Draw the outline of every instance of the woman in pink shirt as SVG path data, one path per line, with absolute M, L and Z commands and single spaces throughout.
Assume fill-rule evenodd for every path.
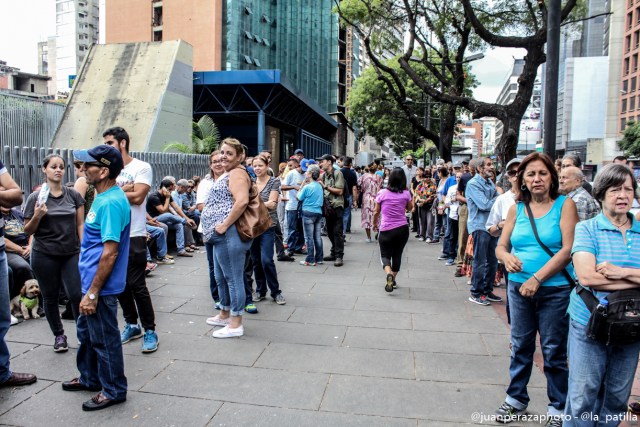
M 406 216 L 406 212 L 411 212 L 413 205 L 412 197 L 407 189 L 406 177 L 402 168 L 394 168 L 390 174 L 387 187 L 379 192 L 376 197 L 373 220 L 374 230 L 376 231 L 379 216 L 382 215 L 380 224 L 378 241 L 380 246 L 381 258 L 386 277 L 385 291 L 390 292 L 397 287 L 395 278 L 400 269 L 402 254 L 409 237 L 409 226 Z

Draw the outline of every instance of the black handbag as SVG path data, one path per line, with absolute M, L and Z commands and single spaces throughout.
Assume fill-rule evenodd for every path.
M 525 203 L 525 206 L 532 229 L 537 242 L 544 251 L 551 257 L 556 255 L 540 240 L 535 223 L 531 209 L 528 203 Z M 564 267 L 562 273 L 567 280 L 569 284 L 572 288 L 576 286 L 576 281 Z
M 640 341 L 640 290 L 634 289 L 615 291 L 599 301 L 594 294 L 580 285 L 576 292 L 582 299 L 591 313 L 587 328 L 587 337 L 607 345 L 621 345 L 634 343 Z

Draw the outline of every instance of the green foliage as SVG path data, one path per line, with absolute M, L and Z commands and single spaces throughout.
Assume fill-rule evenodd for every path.
M 165 146 L 163 152 L 172 151 L 188 154 L 208 154 L 217 149 L 221 140 L 221 136 L 219 130 L 214 122 L 208 115 L 204 115 L 196 123 L 195 120 L 192 124 L 191 145 L 178 142 L 172 142 Z
M 628 123 L 623 133 L 623 138 L 618 143 L 619 148 L 623 151 L 626 156 L 631 157 L 640 157 L 640 122 L 632 122 L 634 121 Z
M 355 81 L 346 104 L 348 118 L 380 143 L 388 139 L 398 148 L 403 149 L 414 139 L 418 136 L 404 112 L 390 93 L 385 83 L 379 79 L 375 67 L 367 67 Z M 394 69 L 399 74 L 406 92 L 406 105 L 410 110 L 422 123 L 426 123 L 425 115 L 429 113 L 428 108 L 431 109 L 430 129 L 438 134 L 440 107 L 435 101 L 427 102 L 429 99 L 401 68 L 396 58 L 386 59 L 385 64 Z M 422 63 L 415 63 L 414 68 L 421 77 L 427 80 L 431 79 L 435 85 L 435 80 Z M 470 95 L 472 89 L 478 85 L 474 75 L 468 73 L 467 78 L 468 86 L 464 91 Z

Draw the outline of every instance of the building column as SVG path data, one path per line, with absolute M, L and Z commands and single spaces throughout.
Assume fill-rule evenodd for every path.
M 257 143 L 258 153 L 264 150 L 265 144 L 265 135 L 266 131 L 265 120 L 265 113 L 261 109 L 258 113 L 258 124 L 257 126 L 258 130 L 258 134 Z

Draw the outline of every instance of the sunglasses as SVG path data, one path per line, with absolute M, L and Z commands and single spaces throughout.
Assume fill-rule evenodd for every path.
M 192 186 L 188 186 L 188 189 L 192 189 L 195 187 Z
M 513 169 L 512 170 L 508 170 L 507 173 L 508 176 L 512 177 L 517 175 L 517 170 Z

